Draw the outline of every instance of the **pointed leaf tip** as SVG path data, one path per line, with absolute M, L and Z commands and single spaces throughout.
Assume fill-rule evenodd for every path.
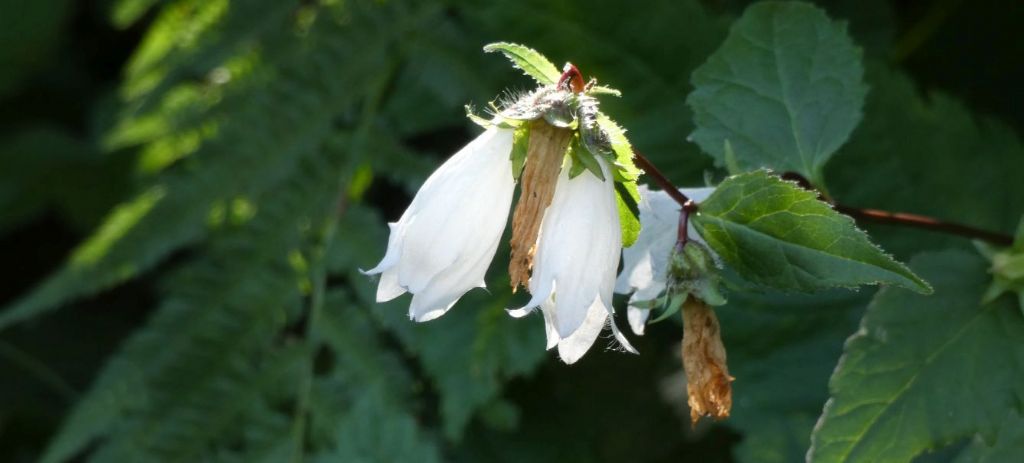
M 892 284 L 924 294 L 932 293 L 930 285 L 870 241 L 868 234 L 857 228 L 852 218 L 841 214 L 817 198 L 815 193 L 779 178 L 764 169 L 727 178 L 701 205 L 700 211 L 693 220 L 696 229 L 719 256 L 743 277 L 755 283 L 784 290 L 810 292 L 832 287 L 854 287 L 864 284 Z
M 483 49 L 486 53 L 500 52 L 506 56 L 515 66 L 542 85 L 552 85 L 556 83 L 561 75 L 557 67 L 547 59 L 544 55 L 533 49 L 519 44 L 504 42 L 487 44 Z

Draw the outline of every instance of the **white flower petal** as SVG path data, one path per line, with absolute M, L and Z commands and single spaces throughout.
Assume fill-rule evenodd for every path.
M 514 318 L 522 318 L 534 312 L 536 307 L 523 307 L 525 308 L 506 309 L 507 313 Z
M 650 309 L 643 309 L 631 306 L 627 310 L 627 318 L 630 326 L 633 332 L 638 335 L 643 335 L 645 330 L 645 326 L 650 314 Z
M 376 296 L 376 302 L 387 302 L 405 293 L 407 291 L 398 284 L 398 271 L 394 268 L 389 268 L 382 273 L 378 284 Z
M 602 181 L 587 171 L 570 180 L 568 173 L 569 169 L 562 169 L 552 201 L 544 214 L 529 287 L 533 297 L 527 308 L 547 300 L 547 294 L 553 294 L 556 307 L 551 318 L 563 341 L 577 331 L 587 318 L 596 298 L 605 307 L 611 307 L 611 298 L 621 250 L 621 233 L 613 183 L 605 161 L 597 158 L 608 181 Z
M 423 290 L 415 295 L 410 306 L 410 318 L 419 321 L 427 321 L 442 315 L 466 292 L 474 287 L 479 287 L 479 283 L 467 286 L 467 282 L 472 280 L 473 275 L 483 275 L 489 266 L 494 254 L 493 250 L 488 254 L 461 255 L 449 269 L 441 272 L 432 279 Z M 490 249 L 496 249 L 501 235 L 497 235 Z M 475 258 L 476 262 L 469 262 L 469 258 Z
M 613 334 L 615 338 L 626 351 L 634 354 L 638 354 L 638 352 L 631 344 L 618 328 L 613 317 L 610 324 Z
M 621 250 L 621 234 L 613 182 L 600 180 L 587 171 L 571 180 L 568 175 L 568 169 L 563 169 L 559 177 L 552 202 L 545 212 L 535 253 L 533 272 L 529 285 L 532 299 L 522 308 L 509 311 L 514 316 L 524 315 L 539 306 L 544 316 L 548 348 L 558 347 L 560 358 L 566 363 L 574 363 L 588 351 L 597 339 L 613 312 L 611 302 Z M 616 336 L 627 350 L 636 351 L 619 332 Z M 597 159 L 607 179 L 612 177 L 603 159 Z
M 442 315 L 468 290 L 482 285 L 484 275 L 495 253 L 507 221 L 515 184 L 509 158 L 512 146 L 513 130 L 490 128 L 440 166 L 424 183 L 399 221 L 391 225 L 388 250 L 381 262 L 367 274 L 383 273 L 378 288 L 378 299 L 393 298 L 400 294 L 399 288 L 414 294 L 409 314 L 414 320 L 425 321 Z
M 381 273 L 393 267 L 398 261 L 400 256 L 401 250 L 402 237 L 400 233 L 396 233 L 397 223 L 389 223 L 389 241 L 385 255 L 377 266 L 369 270 L 360 270 L 361 273 L 368 275 Z
M 598 297 L 587 309 L 585 318 L 579 327 L 570 335 L 561 339 L 557 344 L 559 355 L 563 362 L 571 364 L 579 360 L 592 346 L 604 328 L 610 313 Z M 554 313 L 556 309 L 545 304 L 542 308 L 546 312 Z
M 557 346 L 561 339 L 559 336 L 553 320 L 551 317 L 553 310 L 546 311 L 542 310 L 545 324 L 546 348 L 549 350 Z M 548 302 L 552 306 L 553 308 L 553 302 Z
M 641 231 L 635 244 L 623 251 L 623 270 L 617 279 L 615 291 L 621 294 L 633 293 L 629 302 L 649 300 L 656 298 L 666 287 L 668 261 L 677 240 L 680 206 L 665 191 L 652 191 L 642 184 L 640 188 L 641 200 L 639 204 Z M 643 323 L 637 310 L 647 314 L 649 310 L 637 308 L 631 305 L 629 311 L 630 324 L 635 334 L 643 334 L 642 324 L 646 321 L 647 316 L 643 315 Z M 679 189 L 683 194 L 697 202 L 703 201 L 713 192 L 714 188 Z M 704 242 L 691 223 L 688 228 L 688 236 L 695 241 Z

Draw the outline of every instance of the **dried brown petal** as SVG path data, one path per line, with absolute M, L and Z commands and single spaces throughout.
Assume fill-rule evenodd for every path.
M 683 306 L 684 333 L 682 345 L 683 363 L 687 380 L 688 403 L 691 411 L 691 420 L 694 425 L 702 416 L 710 416 L 718 421 L 729 416 L 732 402 L 731 393 L 731 382 L 735 379 L 729 375 L 726 360 L 726 352 L 720 336 L 720 326 L 712 308 L 698 299 L 689 296 Z
M 515 209 L 512 224 L 511 255 L 509 270 L 513 292 L 521 285 L 525 287 L 528 283 L 535 246 L 544 212 L 552 200 L 563 159 L 573 131 L 554 127 L 542 120 L 531 121 L 529 144 L 524 170 L 520 178 L 521 194 Z

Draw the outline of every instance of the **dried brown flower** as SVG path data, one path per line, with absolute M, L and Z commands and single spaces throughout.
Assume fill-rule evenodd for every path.
M 720 326 L 712 308 L 701 300 L 689 296 L 683 306 L 684 333 L 682 345 L 683 363 L 687 381 L 688 403 L 690 407 L 691 420 L 694 425 L 702 416 L 710 416 L 718 421 L 729 416 L 732 402 L 731 393 L 731 382 L 735 379 L 729 375 L 726 360 L 726 352 L 720 336 Z
M 521 285 L 525 287 L 529 280 L 533 257 L 541 223 L 545 211 L 551 203 L 565 153 L 572 136 L 572 130 L 552 126 L 542 119 L 531 121 L 528 151 L 523 173 L 520 178 L 521 194 L 514 211 L 512 224 L 511 255 L 509 270 L 513 292 Z

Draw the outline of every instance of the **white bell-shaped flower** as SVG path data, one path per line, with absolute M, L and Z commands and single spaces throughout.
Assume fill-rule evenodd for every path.
M 652 191 L 642 184 L 639 188 L 641 199 L 639 203 L 641 230 L 636 243 L 623 251 L 624 267 L 617 280 L 615 292 L 622 294 L 632 293 L 627 313 L 627 317 L 634 333 L 642 335 L 651 309 L 638 307 L 633 303 L 655 299 L 666 289 L 668 264 L 677 239 L 678 223 L 681 206 L 664 191 Z M 709 188 L 679 189 L 683 194 L 697 203 L 704 201 L 715 189 Z M 704 242 L 694 229 L 691 222 L 688 228 L 688 236 L 695 241 Z
M 389 224 L 390 235 L 386 254 L 378 265 L 365 274 L 381 274 L 377 291 L 377 302 L 388 301 L 406 292 L 414 294 L 409 311 L 410 318 L 420 322 L 434 319 L 444 314 L 461 296 L 474 287 L 485 287 L 484 275 L 495 254 L 507 221 L 515 185 L 510 158 L 513 141 L 513 129 L 490 128 L 441 165 L 426 181 L 398 222 Z
M 561 359 L 567 363 L 574 363 L 591 347 L 613 313 L 612 298 L 616 274 L 621 252 L 621 232 L 612 176 L 605 161 L 597 156 L 606 180 L 602 180 L 587 171 L 570 180 L 568 167 L 563 168 L 558 179 L 553 198 L 544 215 L 534 257 L 529 287 L 532 298 L 523 308 L 510 310 L 511 315 L 520 317 L 539 307 L 543 312 L 548 338 L 548 349 L 557 346 Z M 611 326 L 616 338 L 627 351 L 636 352 L 619 331 L 612 320 Z

